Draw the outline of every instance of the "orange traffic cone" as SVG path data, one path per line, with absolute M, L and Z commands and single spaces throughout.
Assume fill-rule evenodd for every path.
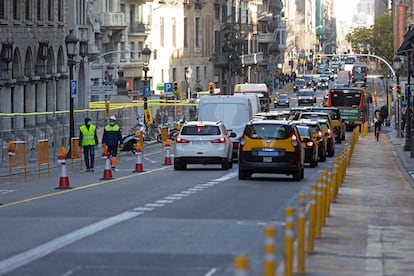
M 172 165 L 170 150 L 170 141 L 168 138 L 165 143 L 165 154 L 164 165 Z
M 57 189 L 71 189 L 68 176 L 67 174 L 66 163 L 66 150 L 63 146 L 59 149 L 58 162 L 61 163 L 61 172 L 59 182 L 59 186 L 55 188 Z
M 111 163 L 110 156 L 108 151 L 108 147 L 106 144 L 103 148 L 102 157 L 106 159 L 105 162 L 105 166 L 104 171 L 103 178 L 99 179 L 102 180 L 108 180 L 113 179 L 112 174 Z
M 135 154 L 137 158 L 136 157 L 136 161 L 135 170 L 132 172 L 143 172 L 142 157 L 141 145 L 138 141 L 135 145 Z
M 103 176 L 104 177 L 99 180 L 108 180 L 113 179 L 112 174 L 111 164 L 109 156 L 106 158 L 104 171 Z

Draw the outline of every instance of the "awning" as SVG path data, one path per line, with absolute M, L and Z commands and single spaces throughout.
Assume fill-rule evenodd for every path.
M 407 31 L 404 36 L 404 40 L 397 52 L 398 55 L 406 55 L 406 52 L 414 49 L 414 28 Z

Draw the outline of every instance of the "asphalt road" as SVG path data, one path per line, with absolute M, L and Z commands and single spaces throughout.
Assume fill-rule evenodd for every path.
M 145 172 L 136 174 L 131 173 L 135 159 L 132 155 L 123 155 L 118 171 L 114 173 L 115 179 L 110 181 L 98 180 L 102 175 L 102 164 L 98 164 L 95 173 L 78 173 L 70 176 L 73 190 L 56 191 L 57 180 L 53 177 L 34 178 L 26 183 L 16 183 L 6 187 L 14 191 L 2 195 L 4 205 L 0 207 L 1 226 L 0 275 L 155 275 L 192 275 L 233 275 L 233 258 L 240 253 L 249 256 L 251 275 L 262 275 L 264 237 L 263 232 L 265 225 L 271 224 L 276 226 L 277 263 L 282 262 L 284 226 L 284 212 L 287 207 L 297 208 L 297 195 L 301 192 L 309 194 L 310 186 L 320 176 L 320 172 L 334 165 L 332 156 L 314 168 L 306 167 L 304 179 L 299 182 L 293 181 L 290 176 L 257 174 L 250 180 L 240 181 L 237 177 L 237 163 L 231 170 L 223 171 L 217 166 L 192 165 L 186 171 L 174 171 L 172 166 L 163 165 L 163 155 L 160 144 L 154 144 L 145 149 L 144 168 Z M 346 143 L 336 144 L 336 155 L 340 152 Z M 326 91 L 317 91 L 319 103 Z

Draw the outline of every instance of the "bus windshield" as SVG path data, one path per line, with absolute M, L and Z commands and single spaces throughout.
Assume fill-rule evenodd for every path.
M 331 91 L 330 95 L 331 97 L 331 105 L 335 107 L 341 106 L 342 107 L 360 107 L 361 93 L 360 91 L 350 92 L 352 91 Z

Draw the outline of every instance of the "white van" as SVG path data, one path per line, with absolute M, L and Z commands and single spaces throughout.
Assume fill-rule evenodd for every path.
M 252 106 L 252 111 L 253 115 L 257 114 L 257 113 L 261 112 L 261 107 L 260 100 L 259 96 L 255 93 L 235 93 L 234 96 L 239 97 L 246 97 L 250 99 Z
M 249 94 L 253 93 L 258 95 L 260 101 L 261 111 L 265 111 L 264 108 L 266 106 L 268 107 L 270 104 L 269 90 L 266 84 L 264 83 L 245 83 L 241 84 L 235 84 L 234 89 L 234 95 L 239 94 Z
M 222 121 L 228 131 L 236 134 L 235 137 L 231 137 L 233 145 L 233 159 L 237 159 L 237 155 L 239 139 L 242 135 L 246 123 L 253 118 L 253 114 L 251 100 L 247 97 L 240 97 L 228 95 L 222 95 L 218 96 L 212 96 L 200 98 L 198 109 L 198 121 Z

